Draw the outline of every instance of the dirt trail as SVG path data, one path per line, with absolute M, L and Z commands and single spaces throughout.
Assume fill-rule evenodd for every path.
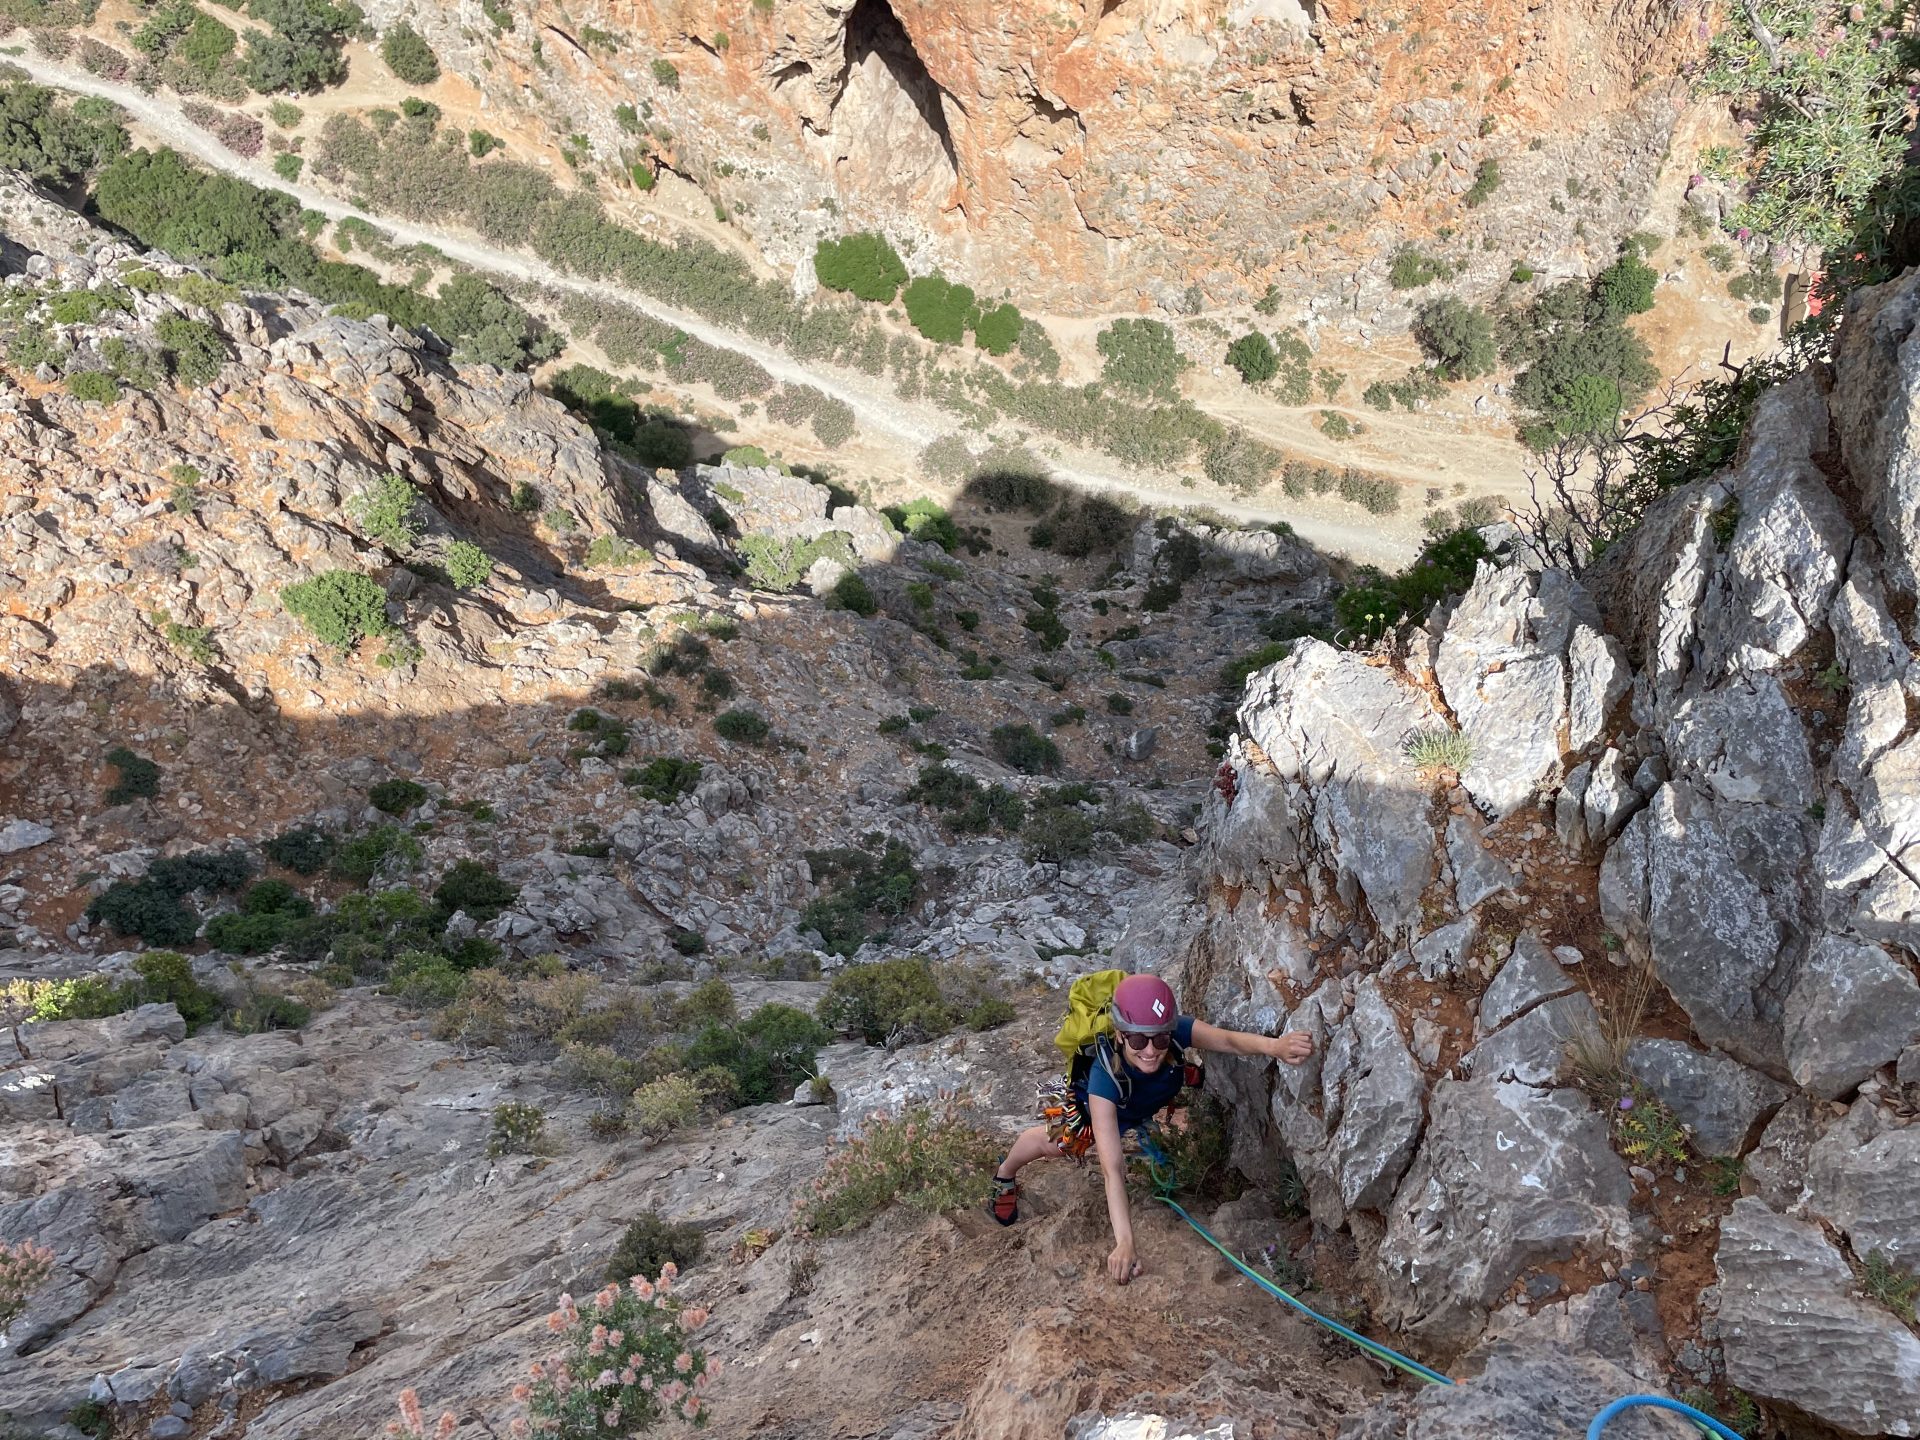
M 389 232 L 397 244 L 430 244 L 449 257 L 477 270 L 607 299 L 636 309 L 706 342 L 752 357 L 778 381 L 814 386 L 850 405 L 861 425 L 916 451 L 957 424 L 929 407 L 909 403 L 863 377 L 828 367 L 803 365 L 776 349 L 620 286 L 580 279 L 523 254 L 494 247 L 468 233 L 363 212 L 309 184 L 284 182 L 265 163 L 236 156 L 166 101 L 32 54 L 9 57 L 34 80 L 72 92 L 111 99 L 156 140 L 188 154 L 207 167 L 292 196 L 303 205 L 334 219 L 359 217 Z M 1316 514 L 1295 502 L 1231 500 L 1152 484 L 1079 457 L 1054 464 L 1056 477 L 1088 490 L 1125 494 L 1148 506 L 1179 508 L 1202 503 L 1233 520 L 1260 523 L 1286 519 L 1304 539 L 1324 550 L 1387 566 L 1405 564 L 1418 549 L 1414 537 L 1365 516 L 1349 519 Z

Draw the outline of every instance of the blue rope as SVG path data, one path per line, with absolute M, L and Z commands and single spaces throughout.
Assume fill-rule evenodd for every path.
M 1657 1396 L 1639 1395 L 1620 1398 L 1610 1403 L 1597 1414 L 1588 1428 L 1586 1440 L 1597 1440 L 1611 1420 L 1628 1409 L 1641 1406 L 1674 1412 L 1687 1418 L 1704 1432 L 1723 1440 L 1743 1440 L 1737 1433 L 1709 1415 L 1681 1402 Z

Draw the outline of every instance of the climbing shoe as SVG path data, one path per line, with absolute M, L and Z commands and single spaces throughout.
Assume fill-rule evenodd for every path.
M 1002 1178 L 996 1174 L 993 1178 L 995 1189 L 987 1207 L 989 1213 L 1001 1226 L 1009 1226 L 1018 1219 L 1018 1203 L 1019 1189 L 1016 1181 Z

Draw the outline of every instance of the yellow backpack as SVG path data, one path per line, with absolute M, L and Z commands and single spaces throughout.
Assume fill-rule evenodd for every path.
M 1114 993 L 1128 972 L 1117 969 L 1108 969 L 1081 976 L 1073 981 L 1069 991 L 1067 1014 L 1055 1037 L 1054 1043 L 1061 1052 L 1070 1075 L 1075 1068 L 1075 1062 L 1102 1036 L 1112 1034 L 1111 1006 Z

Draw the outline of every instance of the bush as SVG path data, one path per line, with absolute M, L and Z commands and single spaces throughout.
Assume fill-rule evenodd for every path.
M 1255 331 L 1250 331 L 1232 343 L 1227 350 L 1225 359 L 1248 385 L 1258 385 L 1272 379 L 1279 371 L 1279 358 L 1271 342 L 1265 335 Z
M 485 550 L 469 541 L 456 540 L 449 543 L 444 558 L 446 572 L 455 587 L 462 590 L 474 588 L 487 582 L 493 570 L 495 561 Z
M 861 232 L 836 240 L 820 240 L 815 250 L 815 273 L 821 284 L 834 291 L 853 294 L 862 299 L 885 304 L 893 301 L 908 277 L 905 265 L 884 236 L 874 232 Z
M 1391 258 L 1388 277 L 1390 286 L 1396 290 L 1420 288 L 1437 280 L 1451 277 L 1452 268 L 1442 261 L 1427 256 L 1411 245 L 1404 245 Z
M 369 799 L 376 808 L 389 815 L 402 816 L 422 803 L 429 797 L 426 788 L 414 781 L 398 778 L 390 778 L 374 785 L 369 791 Z
M 863 578 L 856 572 L 848 571 L 841 576 L 834 586 L 832 594 L 838 606 L 863 617 L 871 616 L 878 612 L 878 603 L 871 589 Z
M 1172 399 L 1176 391 L 1179 378 L 1190 362 L 1178 352 L 1172 329 L 1160 321 L 1127 318 L 1114 321 L 1095 338 L 1102 361 L 1102 378 L 1109 384 L 1143 395 Z
M 265 842 L 261 848 L 269 860 L 302 875 L 312 875 L 322 869 L 331 858 L 336 847 L 333 837 L 324 831 L 312 828 L 295 828 Z
M 52 1274 L 56 1258 L 53 1250 L 29 1240 L 17 1242 L 0 1242 L 0 1331 L 4 1331 L 25 1309 L 37 1290 Z
M 974 293 L 968 286 L 950 283 L 937 274 L 915 278 L 907 285 L 902 298 L 909 320 L 925 338 L 943 344 L 958 344 L 977 321 L 978 315 Z
M 1021 830 L 1022 853 L 1028 861 L 1057 864 L 1090 855 L 1094 847 L 1095 824 L 1075 805 L 1045 805 L 1036 809 Z
M 589 1300 L 584 1312 L 565 1294 L 548 1323 L 557 1340 L 527 1391 L 531 1431 L 565 1440 L 587 1440 L 607 1433 L 638 1434 L 664 1419 L 681 1419 L 704 1426 L 708 1364 L 706 1354 L 687 1337 L 707 1321 L 705 1309 L 683 1308 L 668 1294 L 677 1269 L 669 1262 L 661 1271 L 657 1285 L 636 1274 L 626 1285 L 610 1285 Z M 608 1415 L 616 1416 L 617 1427 L 604 1424 Z
M 799 926 L 820 933 L 825 950 L 851 956 L 888 920 L 906 913 L 917 899 L 920 878 L 907 845 L 891 839 L 875 854 L 878 835 L 869 837 L 868 847 L 807 851 L 805 856 L 814 880 L 827 892 L 804 907 Z
M 649 1210 L 628 1225 L 608 1262 L 604 1280 L 610 1284 L 626 1284 L 633 1276 L 657 1276 L 668 1263 L 683 1271 L 694 1265 L 705 1252 L 705 1233 L 695 1224 L 669 1222 L 656 1210 Z
M 70 395 L 86 403 L 111 404 L 117 401 L 120 395 L 119 385 L 114 376 L 104 371 L 85 370 L 72 373 L 66 377 L 66 386 Z
M 1053 741 L 1037 733 L 1031 725 L 1009 723 L 995 727 L 989 737 L 993 751 L 1002 761 L 1021 773 L 1032 775 L 1056 771 L 1062 762 L 1061 752 Z
M 151 950 L 138 957 L 133 964 L 137 979 L 123 987 L 132 1001 L 128 1008 L 141 1004 L 173 1004 L 191 1031 L 219 1016 L 222 1007 L 219 997 L 194 979 L 191 964 L 183 954 L 165 950 Z
M 1076 559 L 1118 548 L 1130 540 L 1136 525 L 1135 517 L 1123 504 L 1104 495 L 1073 495 L 1063 500 L 1059 508 L 1046 523 L 1047 547 L 1065 558 Z
M 858 1136 L 835 1146 L 820 1177 L 796 1208 L 796 1222 L 808 1234 L 824 1236 L 857 1230 L 897 1203 L 924 1215 L 983 1204 L 991 1187 L 990 1172 L 1000 1157 L 1000 1142 L 951 1109 L 940 1111 L 918 1105 L 894 1117 L 872 1119 Z
M 1010 303 L 1003 304 L 981 313 L 975 328 L 975 343 L 981 349 L 996 356 L 1003 356 L 1011 352 L 1018 343 L 1025 327 L 1024 319 L 1018 309 Z
M 940 546 L 951 555 L 961 543 L 958 529 L 946 509 L 930 498 L 920 497 L 902 506 L 888 506 L 884 512 L 894 526 L 912 538 Z
M 422 86 L 432 84 L 439 78 L 440 68 L 437 58 L 425 39 L 406 22 L 402 22 L 388 29 L 382 39 L 380 53 L 387 66 L 398 79 L 410 85 Z
M 158 793 L 161 772 L 160 767 L 148 758 L 140 756 L 125 747 L 115 747 L 108 752 L 105 759 L 117 772 L 116 782 L 108 791 L 105 797 L 107 805 L 127 804 L 136 799 L 151 798 Z
M 1498 356 L 1492 317 L 1484 310 L 1448 294 L 1423 303 L 1416 315 L 1414 335 L 1423 352 L 1451 380 L 1471 379 L 1493 372 Z
M 702 770 L 701 762 L 672 757 L 661 756 L 650 761 L 646 766 L 629 769 L 622 774 L 623 783 L 639 791 L 642 796 L 664 805 L 671 804 L 681 796 L 692 793 L 697 786 Z
M 995 827 L 1008 832 L 1018 831 L 1023 821 L 1026 808 L 1021 796 L 1000 785 L 983 786 L 973 778 L 939 763 L 923 765 L 916 783 L 902 796 L 904 800 L 923 803 L 941 813 L 948 828 L 960 834 L 982 834 Z
M 1423 621 L 1438 601 L 1463 592 L 1472 584 L 1478 561 L 1491 555 L 1484 540 L 1474 530 L 1461 530 L 1428 542 L 1412 566 L 1394 577 L 1348 587 L 1335 598 L 1335 620 L 1355 642 L 1370 643 L 1404 620 Z
M 333 872 L 343 879 L 363 884 L 369 881 L 393 859 L 408 868 L 418 865 L 422 855 L 421 847 L 414 837 L 396 825 L 380 825 L 339 845 L 332 860 Z
M 747 578 L 757 586 L 782 592 L 792 591 L 801 584 L 814 564 L 822 557 L 849 565 L 854 559 L 850 538 L 844 531 L 829 531 L 811 540 L 795 538 L 780 540 L 760 535 L 747 535 L 740 540 L 738 547 L 744 556 Z
M 1211 482 L 1244 494 L 1256 492 L 1269 481 L 1281 463 L 1280 452 L 1252 436 L 1239 426 L 1229 426 L 1221 439 L 1206 450 L 1203 460 L 1203 470 Z
M 33 178 L 65 184 L 125 153 L 129 137 L 119 122 L 120 110 L 108 102 L 90 99 L 71 101 L 48 88 L 17 80 L 0 86 L 0 168 L 20 170 Z
M 464 859 L 455 863 L 444 875 L 433 896 L 438 911 L 448 919 L 456 912 L 465 913 L 470 919 L 483 924 L 491 921 L 517 901 L 520 891 L 518 887 L 502 879 L 496 872 L 476 860 Z
M 393 628 L 386 619 L 386 593 L 371 577 L 355 572 L 334 569 L 309 580 L 282 588 L 281 599 L 287 611 L 305 624 L 318 640 L 348 655 L 363 639 L 387 636 Z
M 1440 768 L 1463 771 L 1471 764 L 1473 749 L 1469 737 L 1458 731 L 1447 729 L 1433 729 L 1417 732 L 1406 740 L 1404 751 L 1410 763 L 1421 769 Z
M 546 1118 L 544 1110 L 536 1104 L 509 1101 L 496 1106 L 492 1113 L 492 1124 L 486 1152 L 489 1157 L 494 1158 L 517 1154 L 538 1155 L 544 1147 Z
M 691 1076 L 675 1073 L 638 1087 L 630 1098 L 626 1116 L 632 1127 L 651 1140 L 658 1140 L 673 1132 L 696 1124 L 704 1114 L 708 1105 L 709 1093 Z
M 1652 309 L 1659 273 L 1630 248 L 1595 279 L 1595 292 L 1609 316 L 1623 316 L 1644 313 Z
M 733 1024 L 717 1021 L 704 1025 L 682 1053 L 686 1064 L 696 1070 L 723 1069 L 733 1077 L 735 1096 L 740 1104 L 766 1103 L 788 1099 L 800 1081 L 814 1073 L 817 1051 L 833 1037 L 815 1018 L 789 1006 L 775 1003 L 764 1005 L 746 1019 Z
M 664 58 L 655 58 L 650 65 L 652 75 L 656 83 L 666 89 L 675 90 L 679 88 L 680 77 L 676 66 Z
M 845 968 L 835 976 L 817 1008 L 818 1019 L 838 1032 L 856 1035 L 869 1045 L 880 1045 L 905 1032 L 932 1039 L 949 1031 L 955 1021 L 928 960 L 914 955 Z
M 1502 177 L 1497 160 L 1489 158 L 1479 163 L 1473 184 L 1462 196 L 1463 204 L 1470 209 L 1483 205 L 1501 185 Z
M 769 722 L 756 712 L 744 709 L 732 709 L 717 715 L 713 722 L 713 729 L 719 737 L 731 743 L 747 745 L 759 745 L 766 740 L 770 732 Z
M 178 383 L 188 388 L 200 388 L 217 378 L 228 357 L 225 341 L 213 325 L 170 314 L 160 318 L 155 327 L 155 339 L 167 355 L 171 370 Z

